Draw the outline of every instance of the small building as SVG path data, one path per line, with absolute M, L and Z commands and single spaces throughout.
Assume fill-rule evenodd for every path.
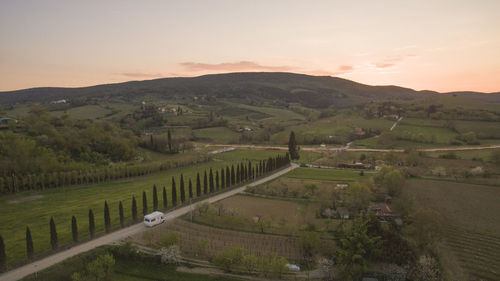
M 337 184 L 336 185 L 336 189 L 344 189 L 350 186 L 349 185 L 348 183 L 339 183 Z
M 377 217 L 386 219 L 388 218 L 392 218 L 394 215 L 390 207 L 385 203 L 378 203 L 371 206 L 371 211 L 372 209 L 375 213 Z
M 337 214 L 340 219 L 349 219 L 349 212 L 347 208 L 343 207 L 338 207 L 336 210 Z

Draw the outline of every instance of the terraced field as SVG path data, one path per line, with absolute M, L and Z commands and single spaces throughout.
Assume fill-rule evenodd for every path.
M 448 226 L 446 229 L 446 239 L 445 243 L 449 246 L 455 255 L 459 264 L 469 276 L 471 280 L 500 280 L 500 236 L 492 234 L 478 232 L 454 226 Z

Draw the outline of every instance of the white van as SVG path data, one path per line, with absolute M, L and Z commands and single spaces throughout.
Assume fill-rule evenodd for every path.
M 154 211 L 154 212 L 145 216 L 144 217 L 144 224 L 149 227 L 153 227 L 154 226 L 162 223 L 165 222 L 165 216 L 162 212 L 156 211 Z

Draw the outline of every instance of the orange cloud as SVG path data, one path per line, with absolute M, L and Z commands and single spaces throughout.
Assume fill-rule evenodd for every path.
M 289 66 L 271 66 L 261 65 L 257 63 L 250 61 L 242 61 L 238 62 L 229 62 L 216 64 L 212 64 L 191 62 L 184 62 L 179 64 L 187 70 L 191 72 L 206 71 L 231 71 L 229 72 L 238 71 L 291 71 L 294 69 Z
M 344 71 L 349 71 L 353 70 L 353 66 L 349 65 L 341 65 L 339 68 L 339 70 Z

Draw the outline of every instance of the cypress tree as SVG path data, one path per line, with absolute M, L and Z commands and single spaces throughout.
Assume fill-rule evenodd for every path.
M 243 163 L 244 162 L 240 163 L 240 178 L 241 182 L 244 182 L 245 180 L 245 168 Z
M 153 209 L 154 211 L 158 210 L 158 198 L 156 185 L 154 185 L 153 188 Z
M 241 182 L 240 173 L 240 165 L 237 164 L 236 167 L 237 165 L 236 170 L 236 184 L 239 184 Z
M 167 209 L 168 207 L 167 194 L 166 189 L 167 188 L 163 187 L 163 205 L 164 209 Z
M 119 201 L 119 211 L 120 225 L 123 229 L 124 226 L 124 215 L 122 201 Z
M 170 128 L 168 131 L 168 148 L 170 153 L 174 152 L 172 150 L 172 138 Z
M 89 231 L 91 239 L 93 239 L 95 235 L 95 224 L 94 215 L 92 209 L 89 209 L 88 217 L 89 219 Z
M 205 169 L 204 174 L 203 190 L 204 194 L 207 194 L 208 190 L 208 186 L 207 173 Z
M 110 231 L 111 226 L 110 215 L 109 208 L 107 202 L 108 201 L 105 201 L 104 206 L 104 217 L 105 229 L 106 233 L 109 233 Z
M 134 222 L 136 222 L 138 217 L 137 209 L 137 205 L 136 201 L 135 196 L 133 196 L 132 203 L 132 218 Z
M 51 246 L 53 250 L 57 249 L 58 245 L 58 240 L 56 228 L 55 223 L 53 217 L 51 217 L 50 222 L 50 240 Z
M 236 179 L 235 174 L 234 165 L 232 165 L 231 168 L 231 186 L 235 184 L 236 183 Z
M 148 213 L 147 199 L 145 191 L 144 190 L 142 195 L 143 207 L 143 215 L 147 215 Z
M 189 193 L 189 198 L 192 199 L 193 197 L 193 193 L 192 182 L 190 178 L 189 181 L 188 185 Z
M 172 177 L 172 204 L 174 207 L 177 206 L 177 193 L 175 181 L 174 177 Z
M 212 168 L 210 168 L 209 173 L 209 183 L 210 193 L 214 192 L 214 178 Z
M 78 230 L 77 221 L 75 216 L 72 216 L 71 225 L 72 232 L 72 236 L 73 242 L 78 242 Z
M 288 147 L 290 155 L 290 158 L 293 160 L 298 160 L 299 158 L 299 154 L 297 150 L 297 144 L 295 138 L 295 133 L 292 131 L 291 131 L 289 139 Z
M 0 234 L 0 271 L 4 270 L 6 266 L 6 257 L 4 241 L 2 236 Z
M 221 168 L 220 175 L 220 183 L 221 189 L 224 189 L 225 187 L 225 182 L 226 178 L 225 180 L 224 168 Z
M 32 259 L 34 254 L 34 248 L 31 233 L 29 227 L 26 227 L 26 245 L 27 255 L 28 259 Z
M 259 163 L 259 176 L 262 176 L 263 168 L 262 164 L 262 160 L 260 160 Z
M 215 187 L 217 191 L 220 187 L 219 182 L 219 172 L 217 169 L 215 176 Z
M 231 186 L 231 182 L 230 171 L 228 166 L 226 166 L 226 181 L 225 188 L 227 188 Z
M 185 193 L 185 189 L 184 184 L 183 174 L 181 174 L 180 183 L 180 197 L 181 203 L 184 203 L 186 199 Z
M 201 194 L 201 186 L 200 177 L 199 173 L 197 173 L 196 186 L 196 192 L 198 198 Z
M 247 166 L 248 170 L 248 176 L 249 180 L 251 178 L 253 178 L 252 165 L 250 161 L 249 161 Z

